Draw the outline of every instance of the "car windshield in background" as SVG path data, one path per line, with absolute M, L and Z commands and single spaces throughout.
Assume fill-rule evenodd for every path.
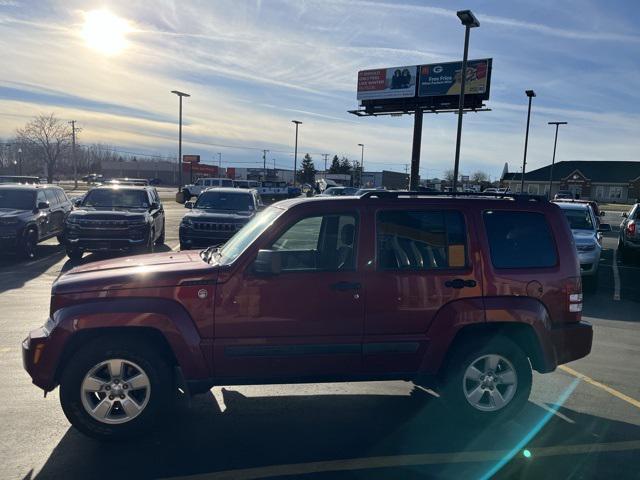
M 259 236 L 285 211 L 279 208 L 270 207 L 254 216 L 247 224 L 224 245 L 220 251 L 219 263 L 223 264 L 228 264 L 232 262 Z
M 594 227 L 590 213 L 587 209 L 562 209 L 564 214 L 568 221 L 571 229 L 578 230 L 594 230 Z
M 251 194 L 241 194 L 233 192 L 224 192 L 208 191 L 203 193 L 199 196 L 195 205 L 195 208 L 204 209 L 212 209 L 230 211 L 250 211 L 254 209 Z
M 136 208 L 146 208 L 149 206 L 147 192 L 143 190 L 123 189 L 113 188 L 115 189 L 98 189 L 88 192 L 83 200 L 82 205 L 86 207 L 113 207 Z
M 20 190 L 0 189 L 0 209 L 30 210 L 34 208 L 35 204 L 34 199 L 34 192 L 29 190 Z

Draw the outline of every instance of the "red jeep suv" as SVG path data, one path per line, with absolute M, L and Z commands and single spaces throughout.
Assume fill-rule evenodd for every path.
M 162 416 L 156 413 L 172 405 L 179 391 L 194 395 L 219 385 L 401 379 L 438 388 L 448 406 L 476 421 L 512 415 L 527 402 L 532 382 L 532 369 L 551 373 L 558 365 L 588 355 L 592 342 L 592 326 L 581 321 L 582 297 L 579 267 L 569 227 L 557 205 L 529 196 L 441 196 L 408 192 L 369 192 L 365 196 L 284 200 L 262 211 L 221 248 L 121 258 L 82 265 L 60 276 L 52 288 L 50 315 L 44 326 L 31 332 L 23 344 L 23 364 L 37 386 L 49 392 L 59 384 L 62 408 L 73 425 L 90 436 L 112 438 L 140 431 Z

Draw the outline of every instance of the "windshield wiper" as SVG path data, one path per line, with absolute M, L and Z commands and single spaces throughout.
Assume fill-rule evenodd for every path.
M 212 257 L 217 254 L 218 255 L 222 255 L 218 252 L 220 251 L 220 247 L 215 246 L 211 246 L 200 252 L 200 255 L 203 260 L 207 263 L 209 263 Z

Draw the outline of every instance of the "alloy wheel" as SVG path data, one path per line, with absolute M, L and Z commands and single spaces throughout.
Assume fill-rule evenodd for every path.
M 503 356 L 495 354 L 489 354 L 477 358 L 468 366 L 463 375 L 462 384 L 464 395 L 469 404 L 478 410 L 486 412 L 493 412 L 504 408 L 513 399 L 517 388 L 517 373 L 512 363 Z

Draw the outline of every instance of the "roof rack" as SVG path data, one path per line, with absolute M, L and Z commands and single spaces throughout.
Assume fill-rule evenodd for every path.
M 517 201 L 548 201 L 546 197 L 542 195 L 536 195 L 507 192 L 491 192 L 487 193 L 481 192 L 434 192 L 412 191 L 388 191 L 382 190 L 380 191 L 370 191 L 361 195 L 360 198 L 379 198 L 384 199 L 404 197 L 472 197 L 510 199 Z

